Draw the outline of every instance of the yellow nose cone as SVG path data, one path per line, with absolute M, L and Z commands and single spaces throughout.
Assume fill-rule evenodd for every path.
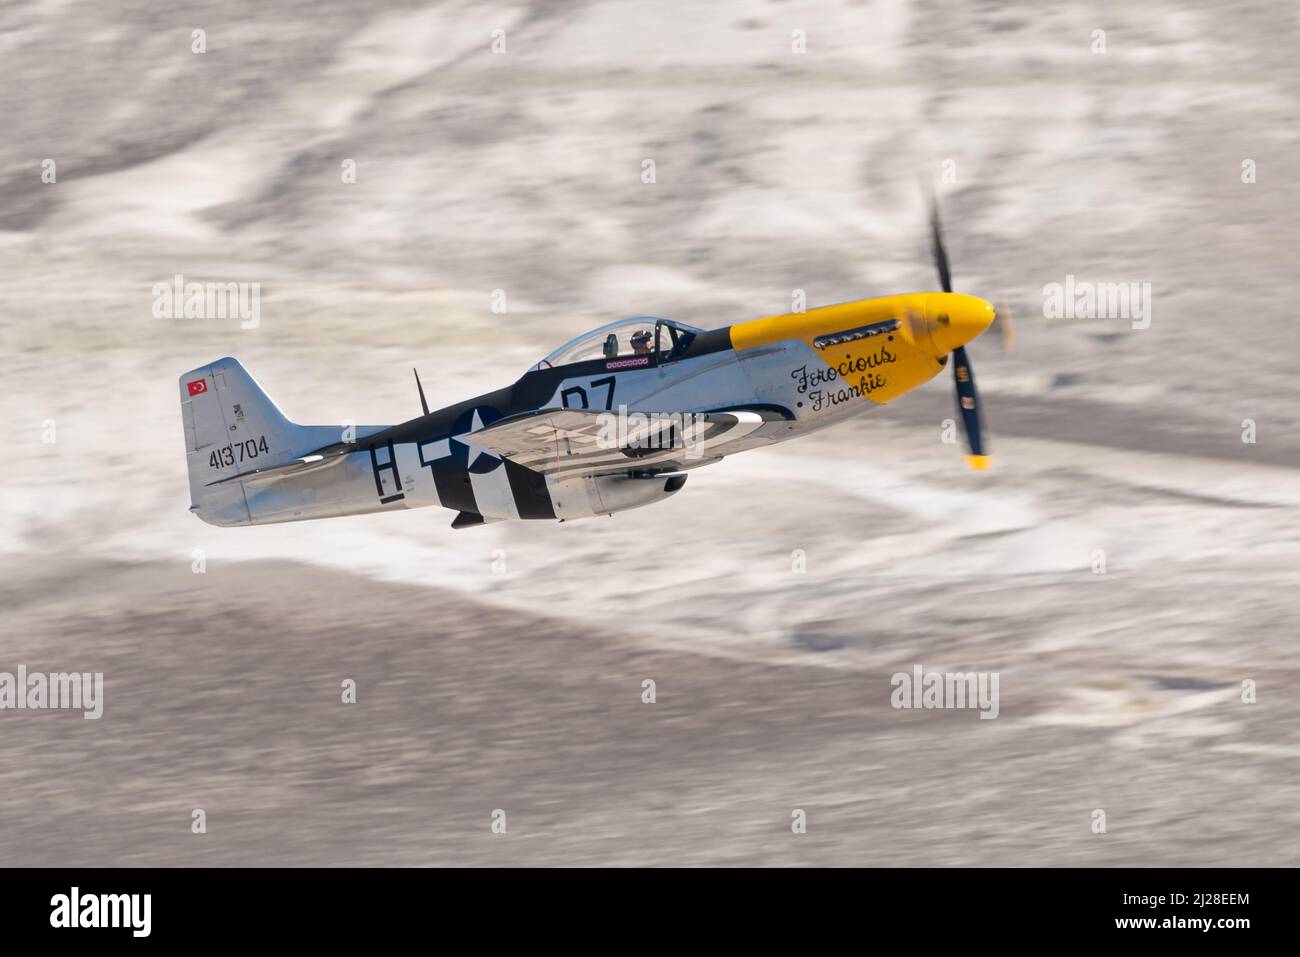
M 995 310 L 991 304 L 974 296 L 952 293 L 934 293 L 926 296 L 926 310 L 931 337 L 937 354 L 944 355 L 973 340 L 988 328 L 994 320 Z

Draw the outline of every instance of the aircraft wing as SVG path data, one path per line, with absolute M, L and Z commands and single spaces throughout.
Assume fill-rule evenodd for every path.
M 507 417 L 466 436 L 467 440 L 537 472 L 565 478 L 626 472 L 630 470 L 661 472 L 684 470 L 712 462 L 742 449 L 767 444 L 790 426 L 787 414 L 769 409 L 734 409 L 704 413 L 629 413 L 622 417 L 613 412 L 552 408 Z

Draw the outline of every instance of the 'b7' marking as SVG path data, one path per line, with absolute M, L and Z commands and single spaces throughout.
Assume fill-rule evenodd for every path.
M 561 395 L 562 408 L 575 408 L 570 403 L 570 397 L 575 396 L 580 400 L 581 405 L 576 407 L 586 410 L 590 408 L 587 390 L 580 386 L 574 386 L 562 390 Z M 607 393 L 605 399 L 605 410 L 612 410 L 616 381 L 615 375 L 591 381 L 588 387 L 594 390 L 599 387 L 607 387 Z

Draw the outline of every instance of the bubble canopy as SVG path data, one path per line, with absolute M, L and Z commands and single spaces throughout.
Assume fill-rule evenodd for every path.
M 702 330 L 673 321 L 651 316 L 642 316 L 615 321 L 587 332 L 561 345 L 531 368 L 535 370 L 562 366 L 594 359 L 609 359 L 637 355 L 646 355 L 657 345 L 665 354 L 672 350 L 677 350 Z M 650 339 L 646 347 L 641 352 L 634 348 L 631 338 L 638 333 L 646 333 Z M 665 330 L 660 335 L 660 327 Z

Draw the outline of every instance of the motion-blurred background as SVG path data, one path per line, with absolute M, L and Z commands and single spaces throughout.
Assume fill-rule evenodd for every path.
M 0 482 L 0 669 L 104 671 L 104 716 L 0 711 L 0 858 L 11 864 L 1293 864 L 1299 859 L 1300 426 L 1295 387 L 1300 28 L 1294 8 L 1270 3 L 647 2 L 170 4 L 39 1 L 0 6 L 0 404 L 6 439 Z M 436 405 L 507 384 L 558 343 L 613 318 L 650 313 L 709 327 L 808 306 L 935 287 L 918 178 L 937 183 L 957 287 L 1014 315 L 1014 350 L 993 331 L 971 347 L 996 460 L 991 472 L 968 472 L 940 426 L 954 412 L 948 377 L 849 425 L 700 470 L 673 500 L 608 519 L 453 530 L 439 509 L 248 529 L 212 529 L 189 515 L 176 377 L 213 357 L 236 355 L 296 422 L 389 422 L 419 413 L 411 366 Z M 1001 715 L 892 709 L 890 675 L 915 667 L 1000 674 Z M 261 283 L 261 322 L 154 319 L 152 287 L 179 274 L 188 281 Z M 1044 318 L 1044 286 L 1076 281 L 1151 283 L 1151 321 Z M 357 704 L 340 703 L 343 680 L 357 682 Z

